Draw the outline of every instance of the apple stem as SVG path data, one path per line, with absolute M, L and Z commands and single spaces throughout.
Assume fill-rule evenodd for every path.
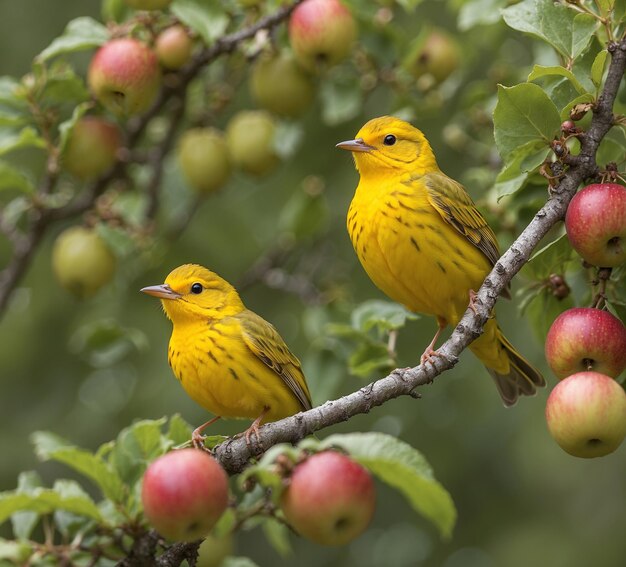
M 593 287 L 599 286 L 598 291 L 595 296 L 592 303 L 592 307 L 595 308 L 602 309 L 606 301 L 606 288 L 607 282 L 610 278 L 612 270 L 609 266 L 608 268 L 599 268 L 596 277 L 592 282 Z

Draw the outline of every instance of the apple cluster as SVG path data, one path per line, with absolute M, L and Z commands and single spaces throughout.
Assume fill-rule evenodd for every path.
M 549 366 L 560 381 L 550 394 L 546 405 L 546 417 L 549 431 L 558 444 L 571 455 L 586 458 L 603 456 L 615 451 L 626 437 L 626 391 L 615 379 L 626 369 L 626 328 L 620 319 L 609 312 L 595 307 L 569 309 L 557 317 L 550 328 L 546 338 L 545 353 Z M 574 196 L 567 211 L 565 221 L 567 236 L 572 246 L 587 264 L 601 268 L 614 268 L 626 262 L 626 188 L 613 182 L 588 185 Z

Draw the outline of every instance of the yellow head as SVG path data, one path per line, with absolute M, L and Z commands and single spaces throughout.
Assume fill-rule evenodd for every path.
M 422 132 L 410 124 L 395 117 L 383 116 L 369 121 L 360 129 L 354 140 L 342 141 L 336 146 L 352 152 L 357 170 L 362 176 L 391 175 L 399 173 L 429 171 L 433 169 L 438 169 L 435 157 L 428 141 Z
M 193 264 L 185 264 L 173 270 L 167 277 L 164 284 L 146 287 L 140 290 L 145 293 L 160 298 L 167 317 L 175 324 L 220 318 L 242 312 L 245 308 L 237 292 L 232 285 L 213 272 L 199 265 Z

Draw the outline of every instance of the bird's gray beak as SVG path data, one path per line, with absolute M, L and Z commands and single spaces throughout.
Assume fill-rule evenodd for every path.
M 347 150 L 353 152 L 372 152 L 375 148 L 365 143 L 362 138 L 356 138 L 358 139 L 344 141 L 337 144 L 336 143 L 336 147 L 342 149 Z
M 149 295 L 163 299 L 177 299 L 183 296 L 173 290 L 172 290 L 170 286 L 166 284 L 158 285 L 143 287 L 140 291 Z

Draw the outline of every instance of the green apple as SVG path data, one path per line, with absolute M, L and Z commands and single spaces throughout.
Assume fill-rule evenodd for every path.
M 414 43 L 406 60 L 405 65 L 410 73 L 417 79 L 424 77 L 429 78 L 436 84 L 440 84 L 459 67 L 460 59 L 460 47 L 452 36 L 444 30 L 433 28 L 418 37 Z
M 274 141 L 276 126 L 273 118 L 268 112 L 260 110 L 256 111 L 249 111 L 245 110 L 237 113 L 230 120 L 226 129 L 226 139 L 229 151 L 233 164 L 244 172 L 258 176 L 265 175 L 274 169 L 280 162 L 274 148 Z

